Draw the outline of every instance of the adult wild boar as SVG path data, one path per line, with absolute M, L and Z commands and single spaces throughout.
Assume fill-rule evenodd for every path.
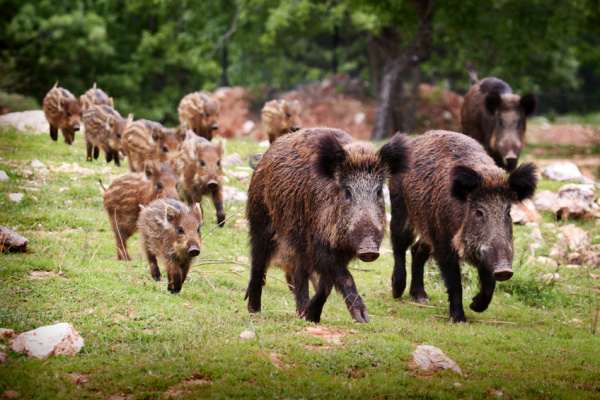
M 62 131 L 65 143 L 69 145 L 73 143 L 75 136 L 75 132 L 80 129 L 81 113 L 81 108 L 78 100 L 71 92 L 64 88 L 60 87 L 55 84 L 43 99 L 43 110 L 46 118 L 49 124 L 50 135 L 52 140 L 56 141 L 58 138 L 58 129 Z
M 247 217 L 249 221 L 251 252 L 251 273 L 246 295 L 249 313 L 261 311 L 261 295 L 267 268 L 274 259 L 285 259 L 287 270 L 293 274 L 293 286 L 298 314 L 310 321 L 319 322 L 324 304 L 333 286 L 342 293 L 350 314 L 357 322 L 368 322 L 367 309 L 358 293 L 352 276 L 348 270 L 348 263 L 355 258 L 368 262 L 377 259 L 385 228 L 385 209 L 382 189 L 388 174 L 405 170 L 408 150 L 402 137 L 386 145 L 377 153 L 370 143 L 355 142 L 349 134 L 341 130 L 326 128 L 302 129 L 292 135 L 285 135 L 277 139 L 260 160 L 252 177 L 248 194 Z M 316 272 L 319 277 L 315 295 L 309 301 L 308 278 Z M 282 258 L 279 252 L 285 252 Z
M 535 111 L 536 99 L 534 95 L 528 94 L 521 96 L 515 94 L 507 83 L 494 77 L 489 77 L 474 83 L 465 96 L 461 111 L 461 118 L 462 132 L 480 142 L 488 153 L 494 160 L 498 166 L 510 171 L 516 167 L 520 153 L 524 145 L 524 138 L 526 130 L 526 119 Z
M 448 291 L 450 317 L 453 322 L 465 322 L 462 300 L 460 261 L 466 261 L 477 268 L 480 280 L 480 292 L 474 297 L 470 307 L 477 312 L 485 311 L 491 301 L 495 287 L 495 282 L 510 279 L 512 275 L 513 246 L 512 223 L 510 212 L 512 203 L 531 197 L 535 191 L 537 179 L 534 165 L 529 163 L 521 165 L 509 174 L 497 166 L 477 141 L 460 133 L 445 131 L 431 131 L 412 140 L 412 156 L 413 163 L 407 172 L 394 175 L 390 180 L 390 193 L 392 208 L 391 233 L 395 262 L 392 278 L 393 297 L 401 297 L 406 285 L 405 252 L 412 244 L 412 277 L 410 292 L 412 298 L 420 302 L 426 301 L 427 297 L 423 283 L 424 264 L 432 253 L 436 260 Z M 413 244 L 417 235 L 420 240 Z

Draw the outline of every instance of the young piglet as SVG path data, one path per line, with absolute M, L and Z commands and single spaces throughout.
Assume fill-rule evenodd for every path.
M 81 109 L 78 99 L 72 93 L 66 89 L 59 87 L 55 84 L 51 90 L 46 95 L 43 100 L 43 110 L 49 125 L 51 139 L 55 141 L 58 139 L 58 129 L 62 131 L 65 143 L 69 145 L 73 143 L 75 136 L 75 132 L 80 129 Z
M 95 105 L 106 105 L 114 108 L 114 103 L 112 97 L 109 97 L 106 92 L 101 89 L 97 87 L 96 83 L 94 83 L 92 88 L 86 91 L 79 99 L 81 105 L 82 111 L 85 111 L 91 107 Z
M 124 132 L 128 124 L 132 122 L 132 118 L 131 114 L 126 120 L 116 110 L 107 105 L 92 105 L 85 110 L 82 117 L 85 129 L 85 135 L 87 151 L 87 161 L 92 161 L 92 151 L 94 159 L 98 159 L 99 149 L 103 150 L 106 156 L 106 162 L 114 161 L 115 165 L 120 166 L 120 159 L 119 152 L 121 148 L 121 140 Z
M 269 142 L 272 143 L 279 137 L 291 132 L 294 132 L 300 129 L 298 120 L 299 114 L 299 105 L 297 101 L 289 101 L 282 99 L 278 100 L 272 100 L 266 103 L 265 104 L 261 112 L 261 119 L 263 127 L 269 138 Z
M 189 207 L 182 202 L 172 199 L 158 199 L 142 209 L 138 223 L 142 241 L 142 247 L 147 257 L 150 267 L 151 276 L 158 282 L 161 276 L 157 259 L 159 257 L 166 267 L 168 279 L 168 290 L 172 293 L 179 293 L 188 273 L 192 259 L 200 254 L 201 246 L 200 232 L 202 221 L 202 215 L 198 206 Z
M 180 124 L 187 126 L 197 135 L 205 138 L 208 140 L 212 140 L 214 132 L 218 129 L 219 103 L 209 93 L 203 92 L 194 92 L 188 94 L 182 98 L 178 107 L 178 112 Z
M 129 167 L 131 172 L 140 172 L 143 170 L 144 162 L 151 160 L 165 162 L 169 160 L 177 151 L 180 145 L 180 139 L 175 130 L 166 128 L 159 123 L 150 120 L 140 119 L 128 124 L 123 134 L 121 142 L 121 147 L 123 151 L 128 158 Z

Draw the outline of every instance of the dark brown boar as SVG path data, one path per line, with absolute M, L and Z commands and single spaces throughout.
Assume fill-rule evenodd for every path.
M 50 128 L 50 136 L 55 142 L 58 138 L 58 130 L 60 129 L 63 135 L 65 143 L 71 145 L 75 137 L 75 132 L 79 130 L 81 117 L 81 108 L 79 102 L 75 96 L 66 89 L 59 87 L 55 84 L 51 90 L 46 95 L 43 100 L 43 109 Z
M 355 142 L 349 134 L 341 130 L 326 128 L 302 129 L 292 135 L 285 135 L 277 139 L 260 160 L 251 180 L 248 196 L 247 210 L 250 232 L 251 254 L 251 274 L 246 294 L 249 312 L 259 312 L 261 308 L 261 295 L 268 265 L 281 253 L 285 252 L 286 268 L 293 273 L 293 284 L 298 314 L 310 321 L 319 322 L 323 306 L 333 286 L 342 293 L 350 314 L 357 322 L 368 322 L 367 309 L 358 293 L 352 276 L 348 270 L 348 263 L 355 258 L 368 262 L 377 260 L 385 226 L 385 212 L 382 191 L 384 182 L 390 171 L 396 172 L 405 169 L 408 151 L 402 138 L 386 145 L 377 153 L 369 143 Z M 315 272 L 319 277 L 316 293 L 309 301 L 307 279 Z
M 223 171 L 221 161 L 223 154 L 223 150 L 222 143 L 215 144 L 202 137 L 188 135 L 188 138 L 181 144 L 181 150 L 176 158 L 175 163 L 180 182 L 179 186 L 179 193 L 182 200 L 191 205 L 197 202 L 201 203 L 203 197 L 209 195 L 211 196 L 216 212 L 218 226 L 223 227 L 225 222 L 226 217 L 223 205 Z
M 198 206 L 189 207 L 182 202 L 172 199 L 160 199 L 154 201 L 142 210 L 138 223 L 142 241 L 142 247 L 147 257 L 150 267 L 151 276 L 158 282 L 161 276 L 158 264 L 157 258 L 161 259 L 166 267 L 168 279 L 168 290 L 172 293 L 179 293 L 187 276 L 192 259 L 200 254 L 201 246 L 200 232 L 202 221 L 202 215 Z
M 85 133 L 87 156 L 87 161 L 92 161 L 92 151 L 94 159 L 98 158 L 100 148 L 105 153 L 107 163 L 114 160 L 116 165 L 120 166 L 120 158 L 119 153 L 121 149 L 121 140 L 127 125 L 133 121 L 132 115 L 129 115 L 128 119 L 123 118 L 118 112 L 108 105 L 92 105 L 83 112 L 82 118 L 85 129 Z
M 105 208 L 115 236 L 118 260 L 130 260 L 127 248 L 127 239 L 134 234 L 137 228 L 137 222 L 140 211 L 140 205 L 146 205 L 157 198 L 178 198 L 176 189 L 177 177 L 169 165 L 155 162 L 145 162 L 145 173 L 128 173 L 121 176 L 114 181 L 105 192 L 103 198 Z
M 203 92 L 193 92 L 183 97 L 178 107 L 180 125 L 188 126 L 197 135 L 205 138 L 208 140 L 212 140 L 214 134 L 218 128 L 219 104 L 209 93 Z
M 280 100 L 272 100 L 266 103 L 261 112 L 261 120 L 263 127 L 269 138 L 269 142 L 272 143 L 279 137 L 288 133 L 299 130 L 299 105 L 297 101 L 287 101 L 282 99 Z
M 129 167 L 132 172 L 139 172 L 143 170 L 144 162 L 150 160 L 166 162 L 177 153 L 180 145 L 180 139 L 174 130 L 166 128 L 159 123 L 143 119 L 128 123 L 121 140 L 121 148 L 123 152 L 128 158 Z
M 536 105 L 535 95 L 529 94 L 521 96 L 513 93 L 511 87 L 505 82 L 499 79 L 491 77 L 476 82 L 465 95 L 461 111 L 461 118 L 462 132 L 480 142 L 488 153 L 494 160 L 498 166 L 510 171 L 516 167 L 521 150 L 523 146 L 526 129 L 526 119 L 534 112 Z
M 101 89 L 97 87 L 96 83 L 94 81 L 93 87 L 86 91 L 79 99 L 82 111 L 86 111 L 88 109 L 92 106 L 97 105 L 107 105 L 114 109 L 114 103 L 112 97 L 109 97 L 106 92 Z
M 390 193 L 392 208 L 391 235 L 395 261 L 392 283 L 393 297 L 401 297 L 406 285 L 405 256 L 407 248 L 411 246 L 412 260 L 412 279 L 410 289 L 411 298 L 423 303 L 427 298 L 423 283 L 424 264 L 432 253 L 437 262 L 448 291 L 450 318 L 455 322 L 465 321 L 462 299 L 460 264 L 463 260 L 475 266 L 478 270 L 480 281 L 480 292 L 474 297 L 470 307 L 477 312 L 485 311 L 491 301 L 495 287 L 495 282 L 509 279 L 512 275 L 513 245 L 511 212 L 511 203 L 532 197 L 537 181 L 534 164 L 523 164 L 509 174 L 497 166 L 477 141 L 460 133 L 445 131 L 431 131 L 412 140 L 413 164 L 406 172 L 394 175 L 390 180 Z M 413 244 L 417 235 L 420 240 Z

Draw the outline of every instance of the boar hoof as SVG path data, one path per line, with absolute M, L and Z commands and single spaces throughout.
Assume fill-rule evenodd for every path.
M 393 298 L 397 299 L 401 298 L 406 287 L 406 279 L 395 279 L 393 276 L 392 281 L 392 292 Z
M 247 308 L 249 313 L 258 313 L 262 310 L 261 309 L 260 305 L 252 305 L 249 301 Z
M 411 292 L 411 299 L 415 302 L 420 304 L 424 304 L 428 303 L 429 299 L 426 293 L 422 293 L 412 294 Z
M 154 281 L 160 282 L 159 281 L 161 280 L 161 276 L 159 272 L 158 274 L 153 274 L 151 275 Z
M 480 293 L 474 297 L 472 302 L 470 305 L 470 309 L 476 312 L 480 313 L 484 311 L 488 308 L 490 301 L 482 297 Z
M 455 323 L 466 323 L 466 318 L 463 313 L 463 315 L 459 315 L 453 316 L 450 317 L 450 322 Z
M 362 306 L 364 307 L 353 307 L 350 311 L 353 318 L 356 322 L 361 323 L 367 323 L 369 322 L 369 318 L 368 313 L 366 307 Z
M 226 219 L 224 215 L 220 215 L 218 216 L 217 217 L 217 223 L 219 227 L 224 227 L 225 223 L 225 219 Z
M 305 312 L 303 316 L 303 318 L 310 322 L 316 323 L 320 323 L 320 312 L 310 308 L 308 308 Z

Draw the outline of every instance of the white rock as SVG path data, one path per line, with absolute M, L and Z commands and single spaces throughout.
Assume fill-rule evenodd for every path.
M 227 186 L 226 185 L 223 189 L 223 195 L 224 199 L 227 203 L 229 201 L 246 202 L 247 200 L 247 193 L 239 190 L 233 187 Z
M 529 247 L 530 251 L 531 251 L 533 255 L 537 249 L 541 248 L 544 242 L 542 234 L 538 224 L 536 223 L 528 223 L 527 225 L 531 228 L 530 237 L 531 237 L 531 241 L 529 245 Z
M 36 159 L 33 159 L 31 163 L 31 167 L 33 167 L 35 169 L 44 169 L 46 168 L 45 164 L 44 164 L 40 161 Z
M 24 194 L 22 193 L 9 193 L 8 196 L 9 200 L 13 202 L 18 203 L 22 201 L 24 196 Z
M 562 181 L 569 180 L 579 180 L 583 178 L 583 176 L 578 167 L 574 163 L 566 161 L 559 161 L 548 165 L 543 169 L 542 174 L 545 177 L 552 180 Z
M 560 276 L 559 273 L 546 273 L 541 276 L 541 278 L 544 282 L 549 284 L 550 283 L 556 282 L 560 280 Z
M 446 356 L 442 350 L 434 346 L 428 345 L 419 345 L 413 353 L 412 355 L 415 366 L 424 371 L 434 372 L 439 370 L 450 369 L 461 375 L 462 375 L 462 371 L 455 361 Z
M 238 165 L 242 165 L 243 161 L 241 157 L 238 153 L 233 153 L 223 158 L 222 162 L 223 166 L 228 167 Z
M 589 245 L 590 239 L 588 233 L 584 230 L 580 228 L 573 224 L 562 226 L 559 230 L 558 242 L 563 243 L 568 250 L 575 251 L 584 248 Z
M 539 264 L 543 266 L 552 269 L 556 269 L 558 266 L 558 262 L 553 259 L 549 257 L 541 256 L 535 258 L 535 261 Z
M 559 200 L 558 194 L 551 191 L 546 190 L 537 193 L 534 198 L 534 204 L 537 209 L 541 211 L 550 211 L 555 212 L 559 208 L 558 204 Z
M 20 334 L 10 342 L 12 351 L 24 353 L 31 357 L 41 358 L 45 358 L 51 355 L 74 355 L 80 351 L 84 344 L 83 339 L 70 323 L 59 323 L 54 325 L 45 326 Z
M 366 114 L 363 112 L 359 112 L 354 115 L 354 124 L 358 125 L 364 122 L 366 118 Z
M 239 171 L 233 171 L 228 174 L 240 181 L 246 181 L 250 176 L 250 172 L 241 170 L 243 171 L 237 170 Z
M 270 144 L 268 140 L 263 140 L 265 141 L 262 141 L 258 143 L 259 147 L 263 148 L 267 148 L 271 145 Z
M 1 170 L 0 171 L 0 182 L 5 182 L 9 180 L 9 176 L 7 175 L 5 171 Z
M 30 110 L 32 111 L 17 112 L 5 114 L 0 116 L 0 125 L 7 125 L 15 127 L 17 130 L 38 133 L 47 133 L 49 130 L 49 125 L 42 110 Z
M 246 340 L 250 340 L 255 338 L 256 336 L 255 332 L 251 330 L 247 329 L 243 331 L 239 334 L 240 339 Z
M 531 200 L 527 199 L 521 202 L 513 204 L 511 208 L 511 217 L 514 224 L 525 224 L 537 221 L 541 218 L 537 211 L 534 204 Z
M 559 190 L 558 195 L 562 199 L 568 199 L 583 202 L 591 207 L 594 202 L 595 194 L 595 189 L 593 184 L 567 184 L 562 186 Z
M 245 136 L 246 135 L 250 134 L 255 127 L 255 123 L 251 120 L 246 120 L 242 126 L 242 132 Z

